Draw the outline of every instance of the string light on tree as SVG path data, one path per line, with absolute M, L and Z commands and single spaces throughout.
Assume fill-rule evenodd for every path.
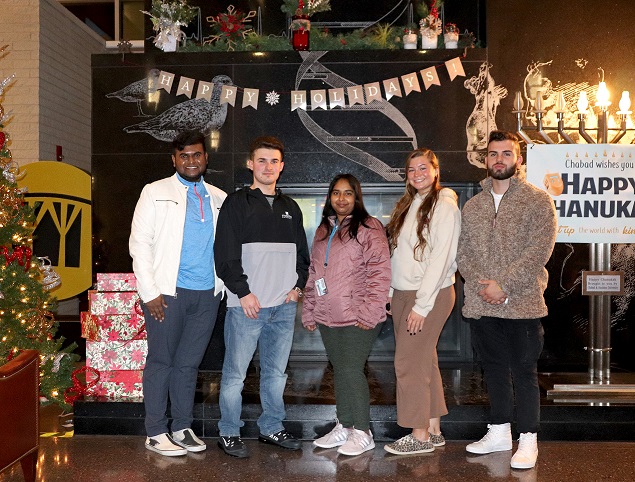
M 24 200 L 25 191 L 17 187 L 16 181 L 24 176 L 24 172 L 12 158 L 9 146 L 10 138 L 4 130 L 8 118 L 0 104 L 0 293 L 0 365 L 11 360 L 23 350 L 34 349 L 40 352 L 40 385 L 41 401 L 54 402 L 67 407 L 63 395 L 64 390 L 72 385 L 71 374 L 78 356 L 73 354 L 75 344 L 65 347 L 63 338 L 56 339 L 57 324 L 51 312 L 55 307 L 55 301 L 44 287 L 43 282 L 46 277 L 50 290 L 57 281 L 49 261 L 42 270 L 42 263 L 34 262 L 32 236 L 34 228 L 34 211 Z M 0 81 L 0 98 L 6 86 L 13 80 L 14 75 Z M 0 48 L 0 61 L 3 53 L 4 48 Z M 59 361 L 53 371 L 55 359 Z

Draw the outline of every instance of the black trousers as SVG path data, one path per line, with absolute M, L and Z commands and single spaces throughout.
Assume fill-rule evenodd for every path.
M 518 433 L 539 432 L 540 410 L 540 394 L 537 375 L 537 362 L 542 351 L 544 340 L 544 331 L 540 319 L 506 319 L 490 317 L 483 317 L 479 319 L 469 319 L 473 344 L 479 356 L 484 372 L 490 403 L 490 423 L 495 424 L 511 423 L 513 419 L 515 401 L 517 427 Z

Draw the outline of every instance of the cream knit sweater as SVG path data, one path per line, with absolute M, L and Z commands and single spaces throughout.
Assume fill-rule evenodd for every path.
M 391 258 L 392 272 L 391 288 L 404 291 L 417 291 L 414 312 L 426 317 L 433 308 L 439 290 L 452 285 L 455 280 L 457 247 L 460 231 L 461 217 L 457 202 L 457 194 L 449 188 L 443 188 L 433 210 L 429 227 L 424 234 L 426 245 L 420 260 L 415 260 L 414 247 L 417 243 L 416 226 L 416 213 L 424 198 L 417 193 L 407 214 Z

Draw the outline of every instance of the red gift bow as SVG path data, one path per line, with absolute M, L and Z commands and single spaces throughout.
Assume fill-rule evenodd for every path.
M 77 369 L 72 372 L 72 379 L 73 385 L 65 390 L 64 397 L 65 402 L 72 405 L 77 400 L 85 395 L 89 394 L 91 389 L 96 386 L 100 378 L 100 372 L 92 367 L 84 366 L 78 369 Z M 85 384 L 84 386 L 77 376 L 82 373 L 86 373 L 85 378 Z M 94 380 L 89 381 L 88 372 L 95 376 Z
M 32 251 L 29 247 L 19 246 L 14 248 L 11 256 L 7 247 L 5 246 L 1 246 L 0 253 L 4 256 L 6 267 L 13 261 L 17 260 L 19 265 L 24 267 L 27 272 L 30 267 L 32 255 Z

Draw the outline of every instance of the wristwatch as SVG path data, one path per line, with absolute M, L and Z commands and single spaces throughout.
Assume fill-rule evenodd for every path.
M 301 298 L 302 298 L 304 294 L 302 289 L 296 286 L 295 288 L 294 286 L 294 290 L 298 293 L 298 297 Z

